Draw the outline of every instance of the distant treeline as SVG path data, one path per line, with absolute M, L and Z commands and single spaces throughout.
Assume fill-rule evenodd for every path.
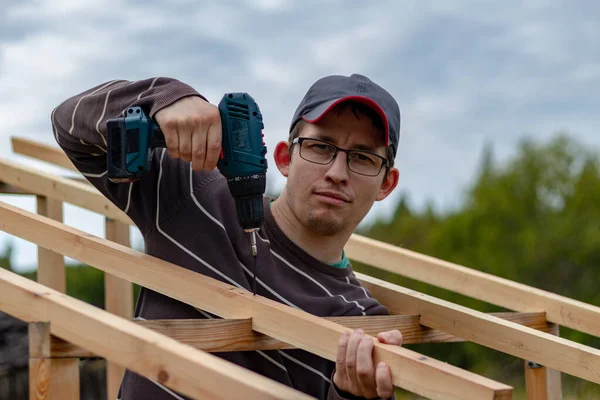
M 492 147 L 485 148 L 474 182 L 464 191 L 461 205 L 454 210 L 441 212 L 430 206 L 419 211 L 410 206 L 406 196 L 398 202 L 393 218 L 389 221 L 379 221 L 360 233 L 376 239 L 595 305 L 600 305 L 600 158 L 598 153 L 583 147 L 565 135 L 559 135 L 547 143 L 537 143 L 527 140 L 522 141 L 515 156 L 499 165 L 494 160 Z M 410 346 L 416 350 L 512 385 L 522 390 L 524 383 L 523 360 L 473 344 L 438 344 Z M 441 289 L 355 263 L 354 268 L 406 287 L 486 312 L 504 311 L 497 307 Z M 564 398 L 600 398 L 600 386 L 563 374 Z M 561 327 L 561 336 L 596 348 L 600 347 L 600 339 Z

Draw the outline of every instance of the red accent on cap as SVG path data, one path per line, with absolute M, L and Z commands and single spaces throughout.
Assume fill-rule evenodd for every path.
M 389 146 L 389 124 L 385 113 L 381 107 L 377 103 L 371 99 L 367 97 L 361 96 L 347 96 L 339 99 L 335 101 L 316 118 L 311 120 L 306 118 L 305 116 L 302 116 L 302 119 L 310 123 L 317 123 L 322 118 L 333 108 L 337 105 L 345 101 L 353 101 L 361 103 L 366 105 L 376 111 L 378 115 L 384 123 L 385 135 L 385 147 Z

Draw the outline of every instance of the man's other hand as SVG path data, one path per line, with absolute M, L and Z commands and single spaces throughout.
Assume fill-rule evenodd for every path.
M 180 158 L 185 161 L 192 163 L 192 168 L 197 171 L 214 169 L 217 165 L 222 145 L 222 131 L 220 115 L 218 108 L 198 96 L 189 96 L 181 99 L 157 112 L 155 116 L 156 121 L 164 134 L 168 152 L 174 158 Z
M 372 354 L 374 345 L 374 338 L 365 335 L 363 329 L 357 329 L 352 333 L 348 331 L 344 332 L 339 341 L 336 362 L 336 369 L 333 379 L 336 386 L 343 391 L 351 394 L 369 399 L 377 397 L 388 398 L 394 394 L 394 387 L 392 381 L 391 372 L 387 364 L 381 362 L 375 367 Z M 377 334 L 378 342 L 394 345 L 402 345 L 402 334 L 397 329 Z

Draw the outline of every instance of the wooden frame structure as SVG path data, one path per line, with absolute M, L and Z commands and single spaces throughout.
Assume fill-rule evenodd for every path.
M 247 398 L 306 398 L 302 394 L 204 352 L 298 347 L 334 361 L 337 342 L 344 329 L 362 327 L 370 334 L 396 328 L 402 331 L 405 343 L 448 342 L 468 340 L 524 359 L 528 399 L 561 399 L 560 371 L 600 384 L 600 351 L 558 337 L 558 326 L 562 325 L 595 335 L 600 334 L 600 308 L 460 266 L 355 235 L 346 246 L 346 254 L 352 259 L 517 311 L 513 313 L 485 314 L 361 274 L 357 274 L 363 285 L 395 315 L 377 317 L 319 318 L 190 271 L 131 249 L 128 237 L 130 219 L 90 185 L 79 180 L 61 177 L 0 159 L 0 192 L 37 195 L 37 215 L 0 202 L 0 229 L 39 245 L 38 284 L 0 269 L 0 309 L 30 323 L 30 389 L 29 393 L 63 399 L 78 399 L 77 365 L 80 357 L 99 355 L 108 359 L 108 399 L 114 399 L 124 368 L 129 368 L 165 386 L 196 398 L 227 398 L 223 388 L 247 392 Z M 375 343 L 375 359 L 386 361 L 391 367 L 395 385 L 432 399 L 490 399 L 511 398 L 513 388 L 403 348 Z M 226 319 L 210 321 L 132 321 L 132 281 Z M 64 296 L 64 255 L 104 270 L 106 283 L 106 312 Z M 62 224 L 62 202 L 67 202 L 106 216 L 106 241 Z M 12 139 L 13 151 L 74 170 L 68 158 L 58 148 L 22 139 Z M 111 338 L 109 347 L 96 333 Z

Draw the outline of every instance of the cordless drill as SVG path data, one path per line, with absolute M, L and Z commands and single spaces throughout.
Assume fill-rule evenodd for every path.
M 251 233 L 252 254 L 255 260 L 257 255 L 256 234 L 264 220 L 263 197 L 266 187 L 266 179 L 267 161 L 265 157 L 267 151 L 264 141 L 262 116 L 258 106 L 252 97 L 246 93 L 229 93 L 224 95 L 218 106 L 222 125 L 222 149 L 217 167 L 227 180 L 229 190 L 234 199 L 239 223 L 244 231 Z M 164 135 L 157 124 L 147 116 L 140 107 L 131 107 L 126 110 L 124 117 L 107 120 L 107 174 L 110 181 L 115 183 L 132 182 L 136 181 L 151 168 L 151 153 L 156 148 L 167 148 Z M 255 266 L 253 289 L 255 294 L 256 270 Z

